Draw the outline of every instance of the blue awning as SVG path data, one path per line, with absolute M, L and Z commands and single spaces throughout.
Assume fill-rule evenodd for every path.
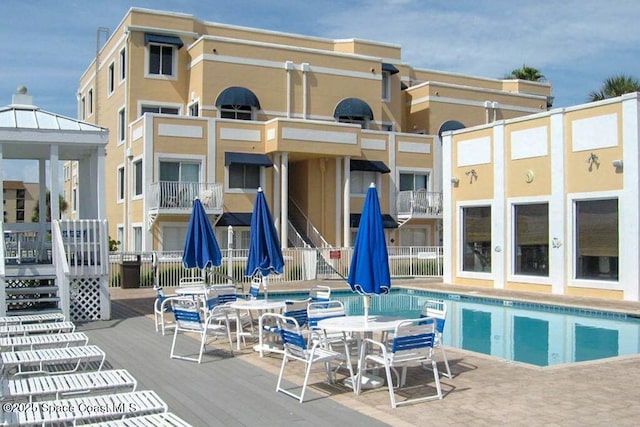
M 454 120 L 450 120 L 443 123 L 438 131 L 438 135 L 441 136 L 443 132 L 457 130 L 465 128 L 464 124 L 458 121 Z
M 373 120 L 373 114 L 371 109 L 367 103 L 357 98 L 348 98 L 341 101 L 337 106 L 334 112 L 334 118 L 347 117 L 355 117 L 363 119 Z
M 373 161 L 361 159 L 350 159 L 350 171 L 369 171 L 381 173 L 390 173 L 390 170 L 383 161 Z
M 174 45 L 179 49 L 184 45 L 180 38 L 175 36 L 164 35 L 148 33 L 144 33 L 144 44 L 146 45 L 150 43 L 154 43 Z
M 384 71 L 388 72 L 392 75 L 398 73 L 399 73 L 399 71 L 393 64 L 387 63 L 382 63 L 382 71 Z
M 383 226 L 385 228 L 398 228 L 398 223 L 394 220 L 392 216 L 388 214 L 382 214 Z M 361 213 L 350 213 L 350 228 L 358 228 L 360 221 Z
M 243 226 L 250 227 L 251 221 L 252 212 L 224 212 L 216 224 L 216 226 Z
M 252 107 L 258 109 L 260 108 L 259 100 L 252 91 L 243 87 L 229 87 L 222 91 L 216 100 L 215 105 L 216 107 L 225 106 L 235 106 Z
M 254 165 L 268 167 L 272 167 L 273 163 L 272 162 L 267 155 L 263 154 L 248 153 L 226 152 L 225 155 L 225 165 L 236 164 Z

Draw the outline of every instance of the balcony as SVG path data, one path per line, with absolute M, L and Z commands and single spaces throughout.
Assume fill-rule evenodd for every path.
M 152 214 L 190 214 L 194 198 L 199 198 L 208 214 L 221 214 L 223 207 L 223 191 L 222 184 L 216 183 L 181 182 L 169 181 L 159 181 L 151 184 L 149 188 L 150 193 L 149 204 L 149 212 Z
M 422 189 L 414 191 L 399 191 L 396 203 L 397 214 L 399 219 L 421 218 L 422 219 L 437 218 L 442 219 L 442 207 L 443 201 L 441 192 L 430 192 Z

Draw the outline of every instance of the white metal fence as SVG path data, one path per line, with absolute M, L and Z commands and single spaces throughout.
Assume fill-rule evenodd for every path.
M 181 277 L 199 276 L 203 273 L 197 269 L 185 269 L 182 264 L 182 250 L 172 252 L 114 252 L 110 254 L 110 287 L 151 287 L 155 284 L 166 287 L 177 286 Z M 282 251 L 285 262 L 283 275 L 270 275 L 270 282 L 283 282 L 325 279 L 345 279 L 348 275 L 353 248 L 287 248 Z M 390 272 L 392 278 L 422 277 L 441 277 L 443 272 L 442 247 L 429 246 L 429 247 L 388 247 Z M 216 282 L 224 283 L 227 276 L 233 278 L 234 283 L 243 285 L 250 282 L 250 278 L 244 275 L 249 250 L 222 250 L 223 259 L 221 266 L 212 268 L 217 274 L 213 276 Z

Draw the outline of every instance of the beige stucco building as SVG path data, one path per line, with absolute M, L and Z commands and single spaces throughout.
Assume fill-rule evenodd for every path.
M 190 15 L 133 8 L 127 12 L 80 79 L 78 91 L 79 118 L 111 129 L 106 162 L 107 213 L 111 237 L 121 241 L 123 250 L 181 250 L 193 197 L 201 198 L 215 226 L 221 246 L 226 246 L 227 226 L 235 226 L 235 247 L 247 247 L 249 219 L 258 186 L 264 189 L 284 244 L 299 245 L 298 235 L 316 245 L 351 246 L 368 183 L 375 182 L 380 195 L 389 244 L 409 246 L 441 245 L 442 222 L 441 132 L 546 111 L 552 98 L 550 84 L 475 77 L 415 68 L 403 61 L 400 45 L 354 39 L 334 40 L 207 22 Z M 66 194 L 72 195 L 79 184 L 69 165 Z
M 639 202 L 638 149 L 640 138 L 638 92 L 621 97 L 473 127 L 444 134 L 444 220 L 445 282 L 496 288 L 636 301 L 640 300 Z
M 39 199 L 39 183 L 29 183 L 21 181 L 12 181 L 8 180 L 3 182 L 3 190 L 4 218 L 3 222 L 17 223 L 22 222 L 32 222 L 32 218 L 34 213 L 34 209 Z

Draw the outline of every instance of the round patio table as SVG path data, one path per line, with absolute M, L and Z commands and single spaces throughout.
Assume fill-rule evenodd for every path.
M 282 300 L 281 301 L 273 300 L 260 300 L 254 299 L 252 300 L 239 300 L 229 303 L 229 307 L 237 310 L 238 319 L 240 319 L 241 311 L 245 310 L 250 312 L 256 312 L 259 320 L 263 312 L 281 312 L 286 306 L 286 302 Z M 243 329 L 242 322 L 238 320 L 238 325 L 236 326 L 237 344 L 237 350 L 240 350 L 240 337 L 245 336 L 252 336 L 254 333 L 252 321 L 252 332 L 244 332 Z M 262 325 L 259 325 L 259 337 L 260 341 L 258 349 L 262 349 Z M 251 313 L 251 317 L 253 320 L 253 316 Z

